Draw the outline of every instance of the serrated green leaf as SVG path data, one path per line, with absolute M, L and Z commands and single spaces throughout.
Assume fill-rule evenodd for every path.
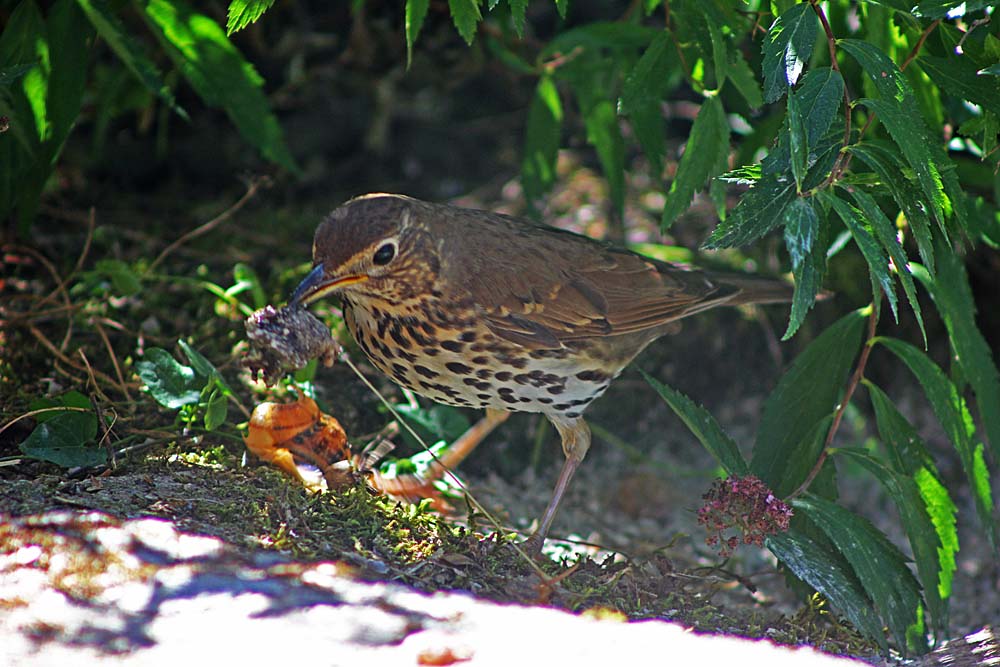
M 818 194 L 826 203 L 831 206 L 844 223 L 868 264 L 869 271 L 888 298 L 893 314 L 898 322 L 898 312 L 897 299 L 894 283 L 889 273 L 888 258 L 880 245 L 869 230 L 870 224 L 863 212 L 829 191 L 825 191 Z M 872 299 L 879 299 L 877 293 Z
M 188 119 L 187 113 L 176 104 L 172 91 L 164 82 L 158 70 L 151 60 L 144 54 L 140 45 L 129 33 L 109 7 L 105 0 L 77 0 L 78 4 L 100 36 L 124 64 L 151 93 L 157 96 L 182 118 Z
M 954 19 L 962 17 L 966 15 L 995 5 L 994 0 L 924 0 L 911 9 L 915 16 L 932 19 L 939 19 L 943 18 Z
M 714 169 L 726 158 L 729 146 L 729 128 L 721 102 L 718 97 L 712 97 L 705 100 L 695 120 L 677 170 L 676 175 L 667 194 L 660 225 L 661 231 L 668 229 L 675 219 L 689 207 L 695 194 L 713 174 Z
M 976 324 L 976 306 L 963 263 L 953 249 L 938 240 L 935 253 L 938 258 L 938 275 L 933 279 L 918 266 L 915 273 L 930 293 L 947 328 L 955 362 L 959 364 L 975 393 L 977 407 L 996 460 L 1000 460 L 1000 374 L 989 345 L 983 337 Z
M 942 169 L 951 164 L 939 142 L 934 138 L 922 117 L 915 111 L 918 107 L 910 84 L 892 60 L 876 47 L 864 41 L 845 39 L 837 43 L 857 60 L 874 84 L 879 94 L 879 99 L 863 99 L 858 101 L 876 113 L 916 174 L 917 179 L 929 205 L 943 232 L 947 234 L 945 220 L 952 212 L 952 202 L 946 194 L 941 174 Z
M 906 342 L 892 338 L 878 337 L 875 342 L 884 345 L 906 364 L 922 386 L 937 418 L 958 453 L 972 493 L 980 521 L 995 550 L 1000 544 L 997 533 L 997 527 L 992 519 L 993 503 L 989 472 L 982 457 L 983 445 L 974 443 L 975 426 L 966 404 L 955 386 L 937 365 L 918 349 Z
M 228 36 L 241 30 L 252 23 L 255 23 L 265 12 L 273 6 L 275 0 L 231 0 L 227 13 L 227 22 L 226 31 Z
M 920 327 L 925 343 L 927 339 L 923 323 L 919 302 L 917 298 L 911 271 L 905 251 L 899 241 L 893 225 L 868 193 L 858 188 L 854 188 L 849 192 L 859 206 L 872 232 L 891 258 L 905 293 Z
M 930 272 L 934 274 L 934 264 L 933 243 L 930 225 L 926 211 L 919 205 L 920 199 L 919 190 L 906 178 L 902 174 L 905 166 L 897 148 L 884 142 L 875 142 L 869 141 L 851 146 L 847 149 L 860 159 L 878 175 L 881 185 L 889 191 L 906 218 L 913 233 L 922 261 L 930 268 Z
M 858 351 L 866 315 L 861 311 L 854 311 L 843 317 L 824 331 L 797 357 L 766 401 L 755 441 L 751 470 L 770 486 L 778 496 L 784 497 L 802 483 L 815 458 L 805 455 L 815 450 L 815 436 L 818 424 L 833 415 L 852 363 Z M 793 465 L 806 472 L 792 476 L 788 472 Z
M 955 555 L 959 548 L 956 526 L 957 509 L 940 479 L 932 457 L 912 425 L 900 414 L 886 394 L 871 382 L 864 381 L 874 408 L 880 438 L 886 448 L 895 474 L 911 480 L 916 487 L 923 508 L 932 524 L 936 538 L 933 577 L 921 563 L 922 558 L 926 561 L 926 556 L 917 555 L 917 546 L 914 550 L 918 565 L 918 573 L 924 586 L 925 595 L 938 635 L 948 630 L 948 608 L 946 602 L 951 595 L 953 574 L 956 568 Z
M 245 140 L 258 149 L 265 158 L 295 172 L 299 170 L 285 143 L 281 127 L 271 110 L 262 89 L 263 81 L 252 65 L 244 59 L 213 18 L 195 12 L 181 0 L 147 0 L 143 8 L 151 28 L 176 66 L 207 105 L 222 108 Z
M 523 37 L 526 20 L 526 12 L 528 4 L 528 0 L 510 0 L 509 5 L 510 5 L 511 15 L 517 37 Z
M 723 430 L 714 418 L 707 410 L 691 401 L 688 397 L 655 379 L 644 371 L 640 371 L 647 381 L 685 424 L 729 475 L 745 476 L 749 473 L 749 469 L 736 444 Z
M 844 94 L 844 82 L 839 72 L 830 68 L 822 68 L 810 71 L 804 76 L 800 87 L 794 91 L 793 96 L 799 99 L 799 104 L 806 120 L 808 142 L 810 146 L 815 146 L 827 132 L 837 116 Z
M 876 528 L 867 520 L 834 503 L 813 494 L 807 494 L 792 501 L 793 508 L 804 513 L 821 528 L 849 563 L 894 637 L 899 648 L 905 650 L 908 634 L 921 626 L 921 602 L 920 587 L 907 566 L 905 556 Z
M 771 103 L 781 98 L 790 88 L 796 84 L 812 52 L 818 29 L 818 19 L 809 3 L 800 3 L 794 5 L 782 13 L 769 28 L 763 47 L 764 101 Z
M 743 246 L 765 235 L 779 225 L 783 219 L 785 209 L 796 198 L 795 185 L 791 179 L 778 177 L 773 175 L 764 175 L 753 187 L 744 194 L 737 205 L 724 220 L 720 222 L 704 244 L 705 248 L 714 249 Z
M 652 42 L 640 58 L 625 80 L 620 101 L 620 109 L 629 119 L 638 140 L 651 165 L 651 171 L 658 179 L 663 171 L 663 158 L 665 151 L 665 135 L 661 104 L 669 82 L 668 74 L 673 62 L 670 34 L 663 30 Z
M 459 33 L 468 45 L 472 44 L 475 38 L 478 23 L 483 19 L 480 10 L 478 0 L 448 0 L 449 7 L 454 25 Z
M 100 465 L 107 461 L 107 451 L 92 444 L 97 434 L 97 419 L 94 414 L 73 411 L 59 413 L 43 423 L 39 423 L 29 436 L 18 446 L 22 453 L 29 458 L 50 462 L 66 468 Z
M 797 331 L 804 320 L 806 315 L 815 303 L 816 296 L 819 294 L 826 271 L 827 261 L 827 254 L 817 243 L 804 258 L 801 264 L 793 269 L 793 275 L 795 287 L 789 318 L 789 323 L 785 332 L 782 337 L 782 341 L 789 340 Z
M 744 98 L 751 109 L 759 109 L 763 104 L 762 90 L 755 74 L 741 52 L 735 48 L 730 61 L 729 60 L 727 81 L 731 82 L 738 92 Z
M 429 0 L 406 0 L 405 9 L 405 32 L 407 48 L 407 67 L 408 69 L 412 61 L 412 54 L 413 48 L 421 29 L 429 7 Z
M 161 348 L 151 348 L 145 352 L 144 358 L 136 364 L 137 373 L 146 386 L 147 390 L 159 404 L 170 409 L 177 409 L 186 405 L 198 403 L 205 384 L 205 378 L 199 378 L 191 367 L 185 366 L 176 361 L 169 352 Z
M 917 61 L 926 74 L 942 89 L 951 95 L 974 103 L 995 114 L 1000 113 L 1000 80 L 990 77 L 984 77 L 977 72 L 977 64 L 967 57 L 953 56 L 942 58 L 923 54 Z
M 522 182 L 529 207 L 552 186 L 556 177 L 556 163 L 560 141 L 560 135 L 563 117 L 563 110 L 558 91 L 551 77 L 543 76 L 539 80 L 529 111 L 525 139 L 524 157 L 521 168 Z
M 808 168 L 808 154 L 809 148 L 805 118 L 799 99 L 792 90 L 788 97 L 786 122 L 789 152 L 790 169 L 796 184 L 796 189 L 800 194 L 802 190 L 802 183 Z
M 213 431 L 226 422 L 228 408 L 228 400 L 225 394 L 220 391 L 214 391 L 209 397 L 206 406 L 204 418 L 204 423 L 206 430 Z
M 792 259 L 793 267 L 797 268 L 811 252 L 819 234 L 819 218 L 811 202 L 798 196 L 784 211 L 783 223 L 785 228 L 784 235 L 785 243 Z
M 765 543 L 783 565 L 789 568 L 793 574 L 820 593 L 864 635 L 879 644 L 883 651 L 888 650 L 881 623 L 872 608 L 872 602 L 862 587 L 849 563 L 838 553 L 829 551 L 805 535 L 797 532 L 788 532 L 769 536 Z
M 728 59 L 725 39 L 720 26 L 715 19 L 706 12 L 702 15 L 707 26 L 711 49 L 711 57 L 713 66 L 714 80 L 714 89 L 718 90 L 722 88 L 726 81 L 728 69 Z

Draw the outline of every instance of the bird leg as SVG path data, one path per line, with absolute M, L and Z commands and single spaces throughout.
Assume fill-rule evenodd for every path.
M 538 527 L 522 546 L 528 553 L 538 554 L 548 533 L 562 498 L 576 470 L 586 455 L 591 443 L 591 430 L 582 417 L 568 419 L 549 415 L 550 422 L 555 426 L 561 437 L 563 451 L 566 458 L 557 481 L 552 497 L 542 516 Z
M 486 409 L 486 415 L 466 430 L 462 435 L 437 456 L 437 460 L 433 463 L 425 477 L 432 479 L 440 478 L 444 473 L 444 469 L 453 469 L 473 451 L 475 447 L 497 427 L 509 418 L 510 412 L 490 409 Z

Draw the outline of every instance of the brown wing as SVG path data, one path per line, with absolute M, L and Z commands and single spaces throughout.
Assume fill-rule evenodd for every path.
M 599 335 L 628 334 L 656 327 L 714 305 L 732 295 L 734 290 L 714 284 L 702 271 L 653 261 L 577 235 L 506 216 L 450 208 L 437 222 L 451 227 L 450 232 L 437 237 L 448 239 L 443 255 L 463 260 L 443 263 L 448 284 L 460 285 L 471 295 L 491 331 L 506 339 L 531 348 L 558 348 L 568 341 Z

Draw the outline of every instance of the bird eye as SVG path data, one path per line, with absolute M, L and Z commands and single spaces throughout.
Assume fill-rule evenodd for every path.
M 394 243 L 385 243 L 378 248 L 373 257 L 373 261 L 376 265 L 383 266 L 389 263 L 395 257 L 396 247 Z

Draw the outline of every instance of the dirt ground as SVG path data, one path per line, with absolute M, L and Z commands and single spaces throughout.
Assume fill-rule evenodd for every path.
M 352 195 L 385 190 L 518 214 L 525 208 L 516 179 L 527 91 L 514 74 L 455 57 L 453 43 L 429 31 L 429 47 L 405 76 L 398 63 L 363 67 L 323 64 L 323 46 L 307 40 L 286 47 L 308 55 L 308 76 L 270 91 L 302 169 L 301 178 L 282 175 L 209 233 L 178 245 L 153 272 L 142 272 L 169 244 L 226 210 L 245 193 L 245 175 L 269 172 L 235 136 L 220 113 L 200 110 L 189 125 L 167 117 L 154 129 L 134 117 L 119 118 L 93 160 L 94 128 L 84 121 L 71 138 L 60 170 L 29 237 L 5 242 L 0 376 L 0 517 L 22 517 L 59 509 L 98 510 L 120 518 L 161 517 L 187 532 L 218 537 L 242 554 L 279 553 L 301 563 L 345 562 L 374 580 L 402 583 L 421 591 L 461 590 L 491 600 L 582 610 L 607 609 L 634 619 L 671 619 L 698 630 L 810 645 L 832 653 L 871 657 L 875 650 L 820 603 L 795 597 L 767 551 L 746 548 L 724 563 L 706 545 L 695 515 L 716 472 L 715 464 L 633 368 L 588 413 L 597 443 L 578 473 L 555 524 L 543 577 L 501 538 L 483 515 L 448 517 L 391 502 L 360 488 L 337 494 L 311 494 L 272 468 L 247 459 L 240 437 L 252 406 L 275 395 L 251 383 L 241 361 L 245 348 L 241 314 L 217 294 L 234 284 L 233 266 L 242 262 L 257 272 L 268 303 L 282 304 L 309 263 L 312 231 L 323 214 Z M 747 453 L 766 393 L 814 332 L 866 299 L 848 291 L 821 305 L 792 342 L 778 344 L 787 314 L 783 308 L 708 313 L 653 345 L 635 365 L 704 404 Z M 507 527 L 528 531 L 549 497 L 561 456 L 552 431 L 535 415 L 520 415 L 504 424 L 459 470 L 471 493 Z M 1000 620 L 1000 566 L 980 535 L 953 456 L 917 388 L 875 358 L 869 371 L 892 388 L 937 455 L 964 518 L 952 606 L 951 635 L 960 636 Z M 237 393 L 225 426 L 212 434 L 184 426 L 140 390 L 134 364 L 154 345 L 176 352 L 176 340 L 185 339 L 215 364 Z M 32 401 L 77 389 L 115 415 L 114 466 L 69 470 L 21 457 L 18 445 L 33 430 Z M 585 146 L 562 153 L 559 185 L 548 201 L 546 220 L 597 237 L 622 233 L 607 221 L 606 191 Z M 666 239 L 656 235 L 657 188 L 634 158 L 624 229 L 630 241 L 657 240 L 696 249 L 714 223 L 710 204 L 699 199 Z M 389 421 L 378 399 L 343 364 L 320 370 L 314 381 L 318 399 L 358 444 Z M 840 471 L 841 495 L 894 538 L 901 538 L 890 500 L 855 470 Z M 127 262 L 142 276 L 140 292 L 117 297 L 96 263 L 107 258 Z M 874 430 L 864 408 L 850 411 L 841 438 L 862 445 Z M 340 330 L 349 353 L 379 390 L 400 401 L 404 397 L 369 365 Z M 776 245 L 765 244 L 746 260 L 749 267 L 776 270 Z M 280 82 L 283 58 L 270 52 L 257 66 Z M 912 335 L 915 325 L 905 321 L 886 333 Z M 58 306 L 40 307 L 39 298 L 54 293 Z M 167 136 L 168 151 L 157 151 L 157 130 Z M 683 139 L 684 117 L 678 119 L 677 146 Z

